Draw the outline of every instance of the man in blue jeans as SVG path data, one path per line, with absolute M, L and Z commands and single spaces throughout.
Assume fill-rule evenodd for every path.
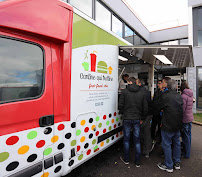
M 183 107 L 183 101 L 181 95 L 177 93 L 176 89 L 177 85 L 176 86 L 176 81 L 167 77 L 163 79 L 162 83 L 164 88 L 168 88 L 168 90 L 163 93 L 159 98 L 159 99 L 156 103 L 156 108 L 163 112 L 162 119 L 161 133 L 162 141 L 162 146 L 164 153 L 165 159 L 164 163 L 159 163 L 157 166 L 162 170 L 164 170 L 168 172 L 173 172 L 173 167 L 176 169 L 180 169 L 181 144 L 180 141 L 180 130 L 182 126 Z
M 140 167 L 141 146 L 140 145 L 140 121 L 141 119 L 146 117 L 148 112 L 148 105 L 146 97 L 143 91 L 140 90 L 139 86 L 134 83 L 136 83 L 136 79 L 132 77 L 131 77 L 127 80 L 128 84 L 128 87 L 124 90 L 122 91 L 119 102 L 119 109 L 121 114 L 123 114 L 123 128 L 124 138 L 123 142 L 124 150 L 124 157 L 120 157 L 122 161 L 126 164 L 129 164 L 129 155 L 130 141 L 131 129 L 133 129 L 133 137 L 135 148 L 135 161 L 136 167 Z

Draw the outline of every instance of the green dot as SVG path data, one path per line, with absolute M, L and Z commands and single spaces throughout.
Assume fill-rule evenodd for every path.
M 102 127 L 102 123 L 99 123 L 98 127 L 101 128 Z
M 110 130 L 113 128 L 110 126 L 109 129 Z
M 98 149 L 98 148 L 97 144 L 94 148 L 94 150 Z
M 96 139 L 95 138 L 92 142 L 93 146 L 96 142 Z
M 106 125 L 109 125 L 109 121 L 108 122 L 107 120 Z
M 71 142 L 71 146 L 75 146 L 76 144 L 76 140 L 72 140 Z
M 109 143 L 109 139 L 107 139 L 106 143 Z
M 32 131 L 28 133 L 27 136 L 28 139 L 32 139 L 36 138 L 37 134 L 37 131 Z
M 77 137 L 78 136 L 81 134 L 81 130 L 77 130 L 76 133 Z
M 52 152 L 52 148 L 48 148 L 44 151 L 44 155 L 48 155 Z
M 2 162 L 8 159 L 9 155 L 9 153 L 7 152 L 2 152 L 4 153 L 0 153 L 0 162 Z
M 78 160 L 82 160 L 83 156 L 83 154 L 81 154 L 78 158 Z
M 118 116 L 116 119 L 117 123 L 119 120 Z
M 97 116 L 96 119 L 96 121 L 99 121 L 99 116 Z

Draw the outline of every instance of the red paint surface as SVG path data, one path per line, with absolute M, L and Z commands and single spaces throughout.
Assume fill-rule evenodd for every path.
M 98 147 L 96 150 L 93 151 L 95 152 L 99 151 L 99 149 Z
M 91 57 L 91 71 L 94 72 L 95 72 L 96 66 L 96 56 L 97 58 L 96 54 L 91 53 L 90 55 Z
M 9 137 L 6 141 L 7 146 L 8 145 L 12 145 L 16 144 L 19 140 L 19 137 L 17 136 L 13 136 Z
M 44 65 L 45 81 L 44 90 L 40 98 L 6 103 L 0 105 L 0 117 L 6 117 L 6 119 L 1 119 L 0 124 L 1 129 L 0 136 L 33 128 L 39 127 L 39 121 L 40 117 L 48 115 L 54 115 L 54 122 L 69 121 L 70 119 L 71 79 L 71 64 L 72 42 L 73 9 L 69 5 L 57 0 L 42 0 L 38 1 L 28 0 L 14 0 L 10 1 L 5 1 L 1 2 L 0 11 L 0 35 L 6 36 L 31 42 L 36 43 L 42 47 L 44 52 Z M 57 130 L 62 130 L 64 126 L 60 125 Z M 53 100 L 57 103 L 58 104 L 53 104 Z M 54 88 L 54 94 L 53 91 L 53 86 Z
M 43 140 L 41 140 L 37 142 L 36 147 L 39 148 L 43 147 L 45 145 L 45 141 Z
M 116 128 L 116 124 L 115 123 L 114 128 Z
M 97 131 L 96 134 L 97 137 L 99 135 L 99 131 Z
M 77 146 L 77 152 L 82 148 L 79 146 Z
M 114 116 L 116 116 L 116 112 L 114 112 Z
M 65 128 L 64 124 L 60 124 L 58 127 L 59 132 L 60 131 L 64 129 Z
M 91 151 L 91 150 L 90 148 L 87 152 L 87 155 L 90 155 Z
M 106 133 L 106 129 L 105 130 L 104 128 L 103 133 Z
M 87 133 L 89 130 L 89 128 L 87 127 L 83 130 Z
M 5 1 L 1 2 L 0 11 L 0 26 L 15 29 L 22 31 L 41 35 L 59 40 L 65 41 L 69 41 L 71 33 L 68 31 L 69 27 L 71 12 L 73 11 L 72 7 L 67 4 L 63 3 L 58 0 L 39 0 L 41 1 L 33 0 L 13 0 L 11 1 Z
M 106 119 L 106 115 L 104 115 L 103 117 L 104 121 Z

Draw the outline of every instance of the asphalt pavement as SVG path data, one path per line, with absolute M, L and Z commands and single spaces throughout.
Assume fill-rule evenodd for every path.
M 190 159 L 186 159 L 182 158 L 181 161 L 181 169 L 176 171 L 175 169 L 173 173 L 169 173 L 161 170 L 157 167 L 157 163 L 162 162 L 164 160 L 161 154 L 161 149 L 160 145 L 155 146 L 153 151 L 148 159 L 143 156 L 142 155 L 141 166 L 142 167 L 138 168 L 133 164 L 134 151 L 132 146 L 131 148 L 131 159 L 129 165 L 125 165 L 120 159 L 120 155 L 122 155 L 122 140 L 121 140 L 96 156 L 86 162 L 72 171 L 72 172 L 64 177 L 163 177 L 202 177 L 202 126 L 196 125 L 193 124 L 192 131 L 192 144 L 191 155 Z

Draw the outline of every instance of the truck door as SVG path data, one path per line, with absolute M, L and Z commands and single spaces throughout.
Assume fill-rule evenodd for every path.
M 54 123 L 53 108 L 53 99 L 52 76 L 51 55 L 50 44 L 42 41 L 25 38 L 0 32 L 0 147 L 0 170 L 1 168 L 0 176 L 5 176 L 14 174 L 18 176 L 32 176 L 36 175 L 41 176 L 43 173 L 43 159 L 45 159 L 52 155 L 52 150 L 51 145 L 54 141 L 53 130 Z

